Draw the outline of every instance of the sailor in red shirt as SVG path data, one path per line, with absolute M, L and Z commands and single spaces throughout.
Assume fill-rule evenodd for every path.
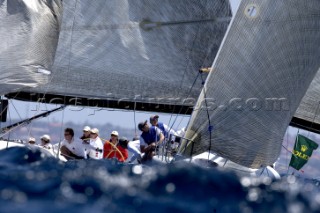
M 117 131 L 113 131 L 111 134 L 111 138 L 112 139 L 105 141 L 104 147 L 103 158 L 116 158 L 119 160 L 117 161 L 124 162 L 128 157 L 128 152 L 126 149 L 122 148 L 118 142 L 118 137 L 119 135 Z

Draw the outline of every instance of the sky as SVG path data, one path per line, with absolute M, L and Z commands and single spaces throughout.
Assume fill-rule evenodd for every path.
M 103 124 L 110 123 L 124 128 L 133 129 L 135 128 L 134 115 L 134 111 L 114 111 L 111 109 L 98 110 L 97 108 L 84 108 L 86 109 L 70 106 L 63 111 L 56 112 L 45 118 L 39 119 L 48 122 L 64 122 L 71 121 L 85 125 L 87 123 L 94 124 L 92 123 Z M 289 127 L 283 139 L 283 147 L 279 159 L 276 165 L 276 170 L 282 174 L 295 172 L 299 175 L 312 178 L 316 176 L 320 176 L 320 171 L 318 167 L 320 160 L 320 149 L 315 150 L 313 156 L 310 158 L 308 163 L 303 167 L 302 172 L 296 171 L 290 167 L 288 167 L 291 156 L 291 151 L 293 148 L 295 138 L 298 133 L 303 135 L 319 143 L 320 139 L 320 135 L 300 129 L 299 130 L 293 127 Z M 14 100 L 10 100 L 9 106 L 8 119 L 13 118 L 17 118 L 21 119 L 29 118 L 35 115 L 54 108 L 59 107 L 58 105 L 40 104 L 18 101 Z M 179 115 L 175 123 L 174 129 L 177 130 L 187 126 L 190 116 L 183 116 Z M 160 117 L 159 119 L 163 122 L 171 125 L 176 117 L 176 115 L 157 113 Z M 145 120 L 156 113 L 142 112 L 135 112 L 136 120 L 136 125 L 141 121 Z M 16 108 L 19 112 L 19 116 L 16 110 Z
M 174 123 L 173 129 L 178 130 L 186 126 L 189 120 L 190 116 L 184 115 L 178 115 L 163 113 L 131 111 L 125 110 L 119 110 L 103 108 L 85 107 L 87 108 L 81 107 L 69 106 L 62 111 L 55 112 L 46 118 L 38 119 L 50 122 L 66 122 L 70 121 L 84 124 L 89 123 L 93 125 L 96 123 L 100 125 L 108 123 L 126 128 L 134 129 L 137 124 L 142 121 L 149 120 L 150 116 L 155 114 L 159 115 L 159 121 L 171 126 Z M 61 105 L 47 104 L 41 104 L 14 100 L 10 100 L 9 105 L 8 120 L 11 116 L 12 119 L 18 119 L 22 120 L 55 108 L 59 107 Z
M 238 8 L 240 4 L 241 0 L 229 0 L 229 1 L 231 5 L 232 13 L 235 14 L 235 13 Z

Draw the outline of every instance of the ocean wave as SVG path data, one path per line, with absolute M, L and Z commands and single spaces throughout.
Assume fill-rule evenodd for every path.
M 234 172 L 216 168 L 207 169 L 186 163 L 181 163 L 161 165 L 138 165 L 122 164 L 112 160 L 83 160 L 62 162 L 45 154 L 38 149 L 30 149 L 23 147 L 15 147 L 0 151 L 0 212 L 59 212 L 63 211 L 82 212 L 215 212 L 241 212 L 245 213 L 266 212 L 319 212 L 320 201 L 319 182 L 315 180 L 307 180 L 292 176 L 288 176 L 276 181 L 266 178 L 239 177 Z

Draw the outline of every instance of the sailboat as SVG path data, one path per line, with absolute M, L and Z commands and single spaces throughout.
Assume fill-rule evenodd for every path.
M 201 154 L 210 160 L 222 157 L 221 164 L 239 168 L 261 169 L 273 164 L 279 156 L 284 133 L 289 124 L 298 125 L 312 130 L 320 121 L 315 118 L 318 112 L 318 82 L 320 31 L 320 2 L 316 0 L 305 2 L 297 0 L 283 0 L 279 1 L 263 0 L 241 1 L 237 13 L 233 14 L 228 0 L 209 1 L 205 0 L 174 1 L 170 0 L 148 0 L 132 1 L 124 0 L 94 1 L 76 0 L 11 1 L 5 0 L 0 5 L 1 26 L 0 35 L 4 35 L 6 42 L 0 44 L 0 69 L 1 93 L 12 99 L 59 104 L 116 108 L 135 110 L 163 112 L 175 114 L 192 114 L 185 137 L 180 146 L 180 154 L 190 156 Z

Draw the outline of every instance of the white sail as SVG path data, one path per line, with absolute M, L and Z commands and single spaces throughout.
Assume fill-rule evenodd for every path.
M 77 97 L 94 98 L 109 100 L 169 104 L 179 104 L 192 107 L 201 89 L 201 83 L 196 84 L 190 92 L 189 90 L 201 66 L 207 67 L 211 65 L 231 18 L 231 13 L 228 1 L 220 0 L 216 1 L 198 0 L 181 1 L 177 0 L 140 0 L 136 1 L 120 0 L 110 0 L 106 1 L 96 0 L 70 0 L 62 2 L 64 7 L 63 18 L 59 41 L 50 83 L 35 89 L 22 91 Z M 185 101 L 186 96 L 194 99 Z
M 51 72 L 58 41 L 60 30 L 62 7 L 61 0 L 45 0 L 41 1 L 35 0 L 4 0 L 0 2 L 0 35 L 1 39 L 0 46 L 0 94 L 5 94 L 14 91 L 18 91 L 26 87 L 35 87 L 41 84 L 47 83 Z
M 316 0 L 304 1 L 295 0 L 285 1 L 257 0 L 242 1 L 236 15 L 232 21 L 211 70 L 193 113 L 186 137 L 194 140 L 193 153 L 200 153 L 209 149 L 232 161 L 247 167 L 256 168 L 273 164 L 279 155 L 281 148 L 282 140 L 289 123 L 320 66 L 320 9 L 320 1 Z M 192 146 L 185 153 L 189 153 Z M 210 134 L 209 129 L 213 129 Z

